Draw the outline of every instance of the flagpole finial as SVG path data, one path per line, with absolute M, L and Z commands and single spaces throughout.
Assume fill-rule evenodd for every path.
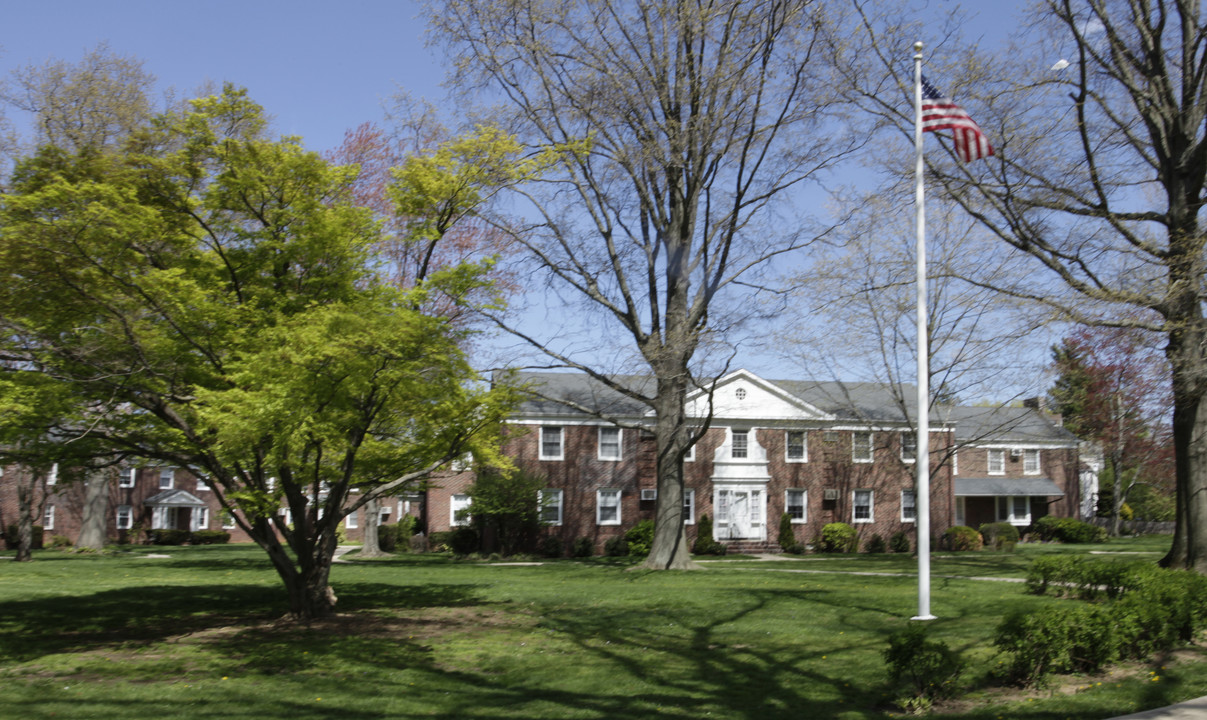
M 913 46 L 916 53 L 921 53 L 924 44 L 920 41 L 916 41 Z

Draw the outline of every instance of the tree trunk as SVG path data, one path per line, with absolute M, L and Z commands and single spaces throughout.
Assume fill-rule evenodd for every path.
M 659 376 L 656 402 L 657 488 L 655 531 L 650 554 L 640 567 L 648 569 L 701 569 L 692 561 L 683 520 L 684 486 L 683 459 L 689 441 L 685 410 L 687 388 L 687 372 Z
M 18 480 L 17 485 L 18 507 L 18 546 L 14 560 L 18 562 L 28 562 L 32 560 L 33 529 L 33 499 L 34 483 Z
M 372 558 L 385 557 L 389 555 L 381 549 L 379 541 L 380 511 L 380 500 L 372 499 L 362 506 L 364 514 L 363 531 L 363 543 L 361 549 L 358 553 L 359 557 Z
M 1176 523 L 1173 544 L 1169 552 L 1161 561 L 1162 566 L 1207 572 L 1207 437 L 1207 406 L 1204 402 L 1207 370 L 1204 343 L 1207 339 L 1197 293 L 1192 292 L 1183 304 L 1180 321 L 1171 332 L 1166 354 L 1170 361 L 1173 391 L 1173 420 L 1172 425 L 1176 472 Z
M 271 524 L 262 520 L 256 527 L 255 539 L 267 552 L 270 559 L 286 587 L 289 599 L 289 618 L 296 621 L 305 622 L 333 614 L 337 599 L 328 579 L 337 543 L 333 533 L 322 535 L 317 542 L 308 547 L 294 548 L 297 559 L 296 563 L 272 531 Z
M 85 501 L 82 509 L 81 530 L 74 547 L 102 550 L 107 542 L 106 528 L 109 516 L 109 472 L 101 470 L 90 474 L 85 482 Z

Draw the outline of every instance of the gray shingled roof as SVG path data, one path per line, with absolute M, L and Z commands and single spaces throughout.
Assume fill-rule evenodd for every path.
M 520 372 L 518 380 L 532 389 L 531 393 L 517 411 L 523 416 L 584 417 L 588 415 L 560 399 L 591 409 L 605 416 L 638 417 L 647 413 L 649 407 L 618 392 L 586 374 L 571 372 Z M 1076 437 L 1032 408 L 997 407 L 943 406 L 932 411 L 932 423 L 951 423 L 955 425 L 957 442 L 964 444 L 988 441 L 1015 443 L 1040 442 L 1076 443 Z M 907 419 L 891 387 L 881 383 L 766 380 L 785 392 L 840 420 L 868 422 L 904 423 Z M 637 375 L 610 376 L 619 384 L 645 394 L 653 394 L 652 377 Z M 905 385 L 901 388 L 911 413 L 915 403 L 914 386 Z
M 954 483 L 954 496 L 995 496 L 1018 495 L 1043 496 L 1061 496 L 1065 494 L 1051 479 L 1043 477 L 1019 478 L 990 477 L 992 478 L 955 478 Z
M 1058 442 L 1077 443 L 1077 438 L 1066 429 L 1057 425 L 1037 410 L 1030 408 L 1006 407 L 982 407 L 950 406 L 940 411 L 944 418 L 956 424 L 956 442 L 962 444 L 979 442 L 992 436 L 994 442 L 1012 442 L 1016 443 L 1039 442 Z

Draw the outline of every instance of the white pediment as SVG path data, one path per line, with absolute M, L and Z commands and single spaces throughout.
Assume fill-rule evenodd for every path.
M 687 401 L 687 417 L 704 417 L 709 414 L 710 406 L 714 420 L 738 420 L 811 421 L 832 419 L 830 415 L 746 370 L 739 370 L 718 380 L 712 394 L 699 390 L 689 395 Z

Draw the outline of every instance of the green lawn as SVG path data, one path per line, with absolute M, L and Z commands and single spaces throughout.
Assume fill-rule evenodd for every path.
M 912 559 L 893 556 L 813 556 L 769 562 L 722 560 L 690 574 L 629 571 L 626 563 L 564 561 L 535 566 L 490 566 L 425 555 L 337 565 L 333 574 L 341 615 L 307 628 L 275 623 L 285 610 L 278 582 L 259 550 L 246 546 L 134 549 L 120 555 L 94 556 L 38 551 L 32 564 L 0 562 L 0 718 L 469 718 L 884 718 L 893 714 L 881 656 L 886 637 L 916 611 L 916 584 Z M 1029 556 L 1064 548 L 1023 546 L 1017 553 L 935 554 L 932 633 L 963 651 L 973 664 L 970 680 L 980 681 L 996 662 L 989 640 L 1001 615 L 1013 608 L 1071 601 L 1025 595 L 1022 584 L 948 577 L 1023 577 Z M 1130 667 L 1117 676 L 1076 679 L 1083 691 L 1054 688 L 1006 698 L 992 690 L 977 690 L 947 718 L 1103 718 L 1207 694 L 1207 661 L 1196 656 L 1165 667 Z M 1169 538 L 1140 538 L 1086 549 L 1150 553 L 1121 558 L 1159 558 Z

